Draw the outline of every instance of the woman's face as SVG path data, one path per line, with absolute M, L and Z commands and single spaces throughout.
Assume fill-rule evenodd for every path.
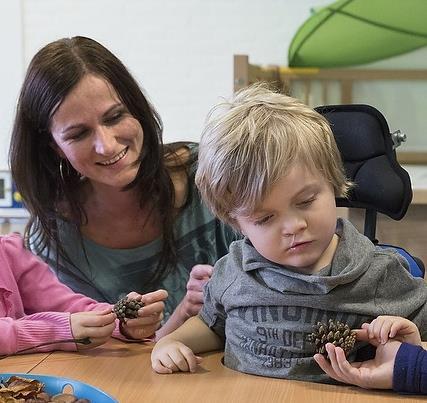
M 110 83 L 99 76 L 88 74 L 82 78 L 76 86 L 65 98 L 53 116 L 50 129 L 54 140 L 53 146 L 61 157 L 67 159 L 74 169 L 91 181 L 94 186 L 107 186 L 117 188 L 121 188 L 133 181 L 136 176 L 140 164 L 135 164 L 141 152 L 143 144 L 143 131 L 139 121 L 131 115 Z

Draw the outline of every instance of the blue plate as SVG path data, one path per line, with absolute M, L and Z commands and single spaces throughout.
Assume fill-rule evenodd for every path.
M 118 401 L 101 390 L 97 388 L 76 380 L 53 376 L 33 374 L 17 373 L 0 373 L 0 381 L 5 382 L 12 376 L 20 376 L 18 377 L 33 379 L 42 382 L 44 385 L 44 391 L 51 395 L 63 393 L 65 387 L 67 389 L 66 393 L 73 393 L 78 398 L 85 398 L 89 400 L 93 403 L 118 403 Z M 74 390 L 70 391 L 70 387 Z

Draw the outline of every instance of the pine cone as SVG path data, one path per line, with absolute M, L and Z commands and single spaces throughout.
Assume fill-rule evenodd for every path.
M 144 302 L 134 299 L 124 297 L 117 302 L 114 306 L 112 310 L 117 316 L 121 323 L 126 323 L 126 319 L 138 318 L 138 310 L 144 306 Z
M 308 336 L 309 341 L 315 344 L 315 349 L 316 353 L 320 353 L 328 359 L 328 355 L 325 346 L 327 343 L 331 343 L 343 349 L 346 355 L 354 346 L 356 339 L 356 333 L 350 329 L 349 325 L 341 322 L 329 319 L 328 323 L 319 322 L 314 327 L 315 331 Z

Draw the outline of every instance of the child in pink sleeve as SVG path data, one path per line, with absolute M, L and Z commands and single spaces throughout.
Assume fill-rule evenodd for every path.
M 122 339 L 143 340 L 154 335 L 163 317 L 164 300 L 167 296 L 167 291 L 159 290 L 143 295 L 133 292 L 127 295 L 132 298 L 141 299 L 145 306 L 138 311 L 138 318 L 127 320 L 126 324 L 120 326 L 110 304 L 98 302 L 81 294 L 77 294 L 60 282 L 45 263 L 24 247 L 22 238 L 18 235 L 0 236 L 0 355 L 13 354 L 25 349 L 56 340 L 90 338 L 91 344 L 81 345 L 71 342 L 44 346 L 32 351 L 69 350 L 73 351 L 85 348 L 93 348 L 106 342 L 111 336 Z

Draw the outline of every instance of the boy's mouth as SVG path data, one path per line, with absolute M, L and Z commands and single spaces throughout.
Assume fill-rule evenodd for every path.
M 305 241 L 303 242 L 298 242 L 292 243 L 292 244 L 289 248 L 289 250 L 293 250 L 304 245 L 307 245 L 311 242 L 309 241 Z

